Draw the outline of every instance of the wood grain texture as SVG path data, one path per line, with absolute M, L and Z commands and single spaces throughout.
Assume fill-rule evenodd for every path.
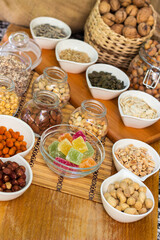
M 137 222 L 128 224 L 119 223 L 110 218 L 106 213 L 101 203 L 99 203 L 73 196 L 67 194 L 42 187 L 33 185 L 20 197 L 14 200 L 6 202 L 0 202 L 0 239 L 3 240 L 52 240 L 56 239 L 60 240 L 66 239 L 77 240 L 123 240 L 157 240 L 157 227 L 158 205 L 158 196 L 159 172 L 155 174 L 145 181 L 145 183 L 153 193 L 155 200 L 155 207 L 152 213 L 145 218 Z M 85 75 L 80 76 L 78 75 L 69 74 L 69 78 L 71 89 L 71 101 L 76 105 L 76 101 L 74 101 L 74 96 L 80 92 L 76 89 L 72 88 L 72 83 L 79 84 L 82 94 L 86 93 L 85 88 L 84 79 Z M 40 74 L 45 66 L 57 65 L 56 61 L 53 62 L 52 55 L 54 58 L 54 52 L 52 51 L 42 50 L 43 60 L 41 64 L 37 69 Z M 160 155 L 160 141 L 151 145 L 158 151 Z M 14 30 L 14 26 L 10 25 L 9 31 Z M 87 90 L 88 98 L 91 96 Z M 79 96 L 82 101 L 83 96 Z M 95 189 L 98 191 L 99 186 Z M 74 75 L 74 79 L 70 80 Z M 19 27 L 15 30 L 18 31 Z M 113 169 L 112 175 L 115 170 Z M 82 80 L 83 84 L 80 83 Z

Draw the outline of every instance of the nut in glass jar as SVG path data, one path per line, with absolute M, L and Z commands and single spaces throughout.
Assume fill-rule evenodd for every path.
M 13 81 L 6 77 L 2 76 L 0 76 L 0 114 L 9 115 L 14 116 L 17 112 L 19 105 L 19 98 L 15 92 L 15 86 Z
M 70 92 L 69 85 L 67 81 L 68 76 L 67 73 L 60 68 L 58 67 L 49 67 L 45 68 L 42 75 L 37 78 L 33 84 L 33 92 L 41 90 L 47 90 L 55 93 L 58 96 L 60 103 L 59 105 L 61 109 L 63 107 L 66 105 L 70 98 Z
M 105 135 L 107 134 L 108 128 L 108 124 L 106 116 L 106 109 L 104 105 L 98 101 L 94 100 L 84 100 L 81 105 L 81 107 L 77 108 L 71 115 L 69 120 L 69 124 L 77 126 L 82 127 L 91 132 L 100 140 L 102 140 Z
M 59 100 L 57 96 L 57 95 L 52 92 L 46 91 L 36 91 L 33 96 L 33 99 L 26 103 L 23 108 L 21 114 L 21 119 L 27 123 L 33 130 L 36 136 L 41 136 L 41 135 L 46 129 L 50 127 L 61 123 L 62 121 L 62 114 L 60 109 L 59 108 Z

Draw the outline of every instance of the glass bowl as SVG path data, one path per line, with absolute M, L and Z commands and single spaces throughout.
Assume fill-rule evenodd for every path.
M 44 131 L 41 137 L 40 148 L 41 153 L 48 167 L 53 171 L 59 175 L 69 178 L 77 178 L 84 177 L 94 172 L 99 168 L 105 157 L 105 151 L 103 146 L 99 139 L 91 133 L 83 128 L 78 127 L 76 126 L 65 124 L 62 124 L 51 127 Z M 85 135 L 86 136 L 86 140 L 91 144 L 94 150 L 94 154 L 93 159 L 98 163 L 94 166 L 86 168 L 83 168 L 68 166 L 62 163 L 61 163 L 54 158 L 50 156 L 48 150 L 48 146 L 54 141 L 58 140 L 59 136 L 65 133 L 69 133 L 72 135 L 79 131 L 82 131 Z

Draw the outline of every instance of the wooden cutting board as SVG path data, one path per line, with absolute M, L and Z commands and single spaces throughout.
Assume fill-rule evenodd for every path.
M 125 138 L 132 138 L 140 140 L 149 143 L 153 143 L 159 140 L 160 138 L 160 119 L 158 122 L 151 126 L 143 129 L 138 129 L 127 127 L 124 125 L 122 121 L 118 110 L 117 99 L 118 98 L 115 99 L 106 101 L 98 100 L 101 102 L 106 106 L 107 110 L 107 116 L 109 128 L 108 131 L 108 138 L 114 142 L 120 139 Z M 93 99 L 86 82 L 85 75 L 85 73 L 78 74 L 74 74 L 68 73 L 68 81 L 70 85 L 71 93 L 71 97 L 70 101 L 73 106 L 76 107 L 80 106 L 82 101 L 88 99 Z M 42 74 L 43 70 L 45 67 L 54 66 L 59 66 L 58 62 L 56 61 L 55 54 L 54 50 L 48 50 L 42 49 L 42 61 L 40 65 L 35 69 L 39 74 Z M 30 35 L 30 33 L 29 29 L 24 28 L 11 24 L 8 28 L 8 29 L 3 39 L 3 42 L 7 40 L 9 35 L 13 32 L 21 30 L 28 32 Z

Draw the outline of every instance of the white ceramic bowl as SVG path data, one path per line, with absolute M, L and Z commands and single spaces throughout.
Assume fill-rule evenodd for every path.
M 88 68 L 86 72 L 86 80 L 91 93 L 94 98 L 102 99 L 105 100 L 109 100 L 115 98 L 120 95 L 120 94 L 128 89 L 130 85 L 130 81 L 128 77 L 124 72 L 117 68 L 111 65 L 105 64 L 95 64 L 89 67 Z M 120 80 L 124 82 L 125 88 L 120 90 L 114 90 L 106 89 L 98 87 L 93 87 L 89 79 L 88 74 L 92 73 L 94 71 L 98 72 L 102 71 L 106 72 L 111 73 Z
M 27 155 L 30 151 L 34 145 L 35 141 L 35 136 L 33 131 L 28 124 L 27 124 L 23 121 L 15 117 L 7 115 L 0 115 L 0 126 L 4 126 L 8 129 L 11 128 L 15 131 L 19 131 L 21 135 L 25 136 L 24 137 L 24 141 L 28 142 L 27 143 L 27 150 L 23 152 L 17 154 L 12 157 L 8 158 L 0 158 L 2 159 L 6 159 L 8 160 L 14 157 L 14 156 L 21 155 L 23 157 Z
M 139 148 L 142 147 L 146 148 L 148 150 L 148 154 L 152 157 L 152 159 L 155 163 L 155 167 L 152 173 L 148 174 L 147 175 L 143 177 L 139 177 L 132 173 L 135 177 L 136 176 L 139 180 L 144 181 L 149 177 L 158 171 L 159 171 L 160 165 L 160 159 L 159 155 L 154 148 L 153 148 L 149 145 L 141 141 L 134 139 L 121 139 L 114 143 L 113 147 L 112 148 L 112 154 L 114 163 L 117 170 L 117 171 L 121 171 L 119 170 L 124 169 L 130 172 L 130 171 L 121 164 L 115 155 L 115 151 L 116 152 L 118 148 L 123 148 L 130 144 L 133 144 L 134 146 Z
M 79 73 L 83 72 L 91 65 L 95 63 L 98 59 L 98 54 L 96 50 L 90 45 L 87 43 L 83 41 L 72 39 L 68 39 L 60 42 L 56 45 L 56 47 L 55 51 L 57 60 L 59 63 L 62 69 L 66 71 L 66 72 L 75 73 Z M 91 60 L 89 63 L 81 63 L 72 61 L 64 60 L 60 59 L 59 55 L 62 50 L 66 50 L 64 49 L 69 49 L 73 50 L 87 53 Z
M 54 18 L 50 17 L 36 17 L 38 18 L 34 18 L 30 23 L 30 29 L 32 36 L 35 41 L 40 47 L 40 48 L 47 49 L 54 49 L 57 43 L 62 40 L 67 39 L 69 38 L 71 34 L 71 30 L 69 26 L 65 23 L 64 22 Z M 37 37 L 34 33 L 33 28 L 38 25 L 42 25 L 40 24 L 49 24 L 60 28 L 63 29 L 66 35 L 66 37 L 65 38 L 57 39 L 42 37 Z
M 105 209 L 109 216 L 116 220 L 116 221 L 128 223 L 137 221 L 145 217 L 151 213 L 153 211 L 155 203 L 154 198 L 151 192 L 147 186 L 138 179 L 133 174 L 128 171 L 124 170 L 121 170 L 121 171 L 106 179 L 105 179 L 101 185 L 100 191 L 101 195 L 102 202 Z M 129 178 L 136 182 L 141 186 L 145 186 L 147 190 L 146 194 L 147 198 L 148 198 L 152 199 L 153 203 L 153 205 L 151 209 L 147 212 L 143 214 L 137 215 L 135 215 L 127 214 L 116 209 L 110 205 L 107 201 L 104 196 L 104 193 L 107 192 L 108 186 L 116 181 L 120 181 L 126 178 Z
M 16 162 L 20 165 L 24 166 L 26 169 L 25 173 L 26 175 L 26 183 L 25 188 L 24 186 L 21 190 L 14 192 L 0 192 L 0 201 L 6 201 L 14 199 L 20 196 L 28 189 L 32 182 L 33 176 L 33 174 L 30 166 L 26 160 L 22 157 L 19 155 L 12 157 L 12 161 Z M 5 162 L 9 160 L 8 159 L 4 159 L 1 161 Z
M 118 99 L 118 106 L 121 117 L 125 126 L 129 127 L 138 128 L 144 128 L 150 126 L 155 123 L 160 119 L 160 102 L 155 98 L 149 94 L 146 93 L 141 91 L 135 90 L 130 90 L 121 94 Z M 153 119 L 147 119 L 135 117 L 134 116 L 124 115 L 122 109 L 120 105 L 120 101 L 123 97 L 124 98 L 128 96 L 133 96 L 139 98 L 143 100 L 151 107 L 156 110 L 157 110 L 158 116 L 157 118 Z

